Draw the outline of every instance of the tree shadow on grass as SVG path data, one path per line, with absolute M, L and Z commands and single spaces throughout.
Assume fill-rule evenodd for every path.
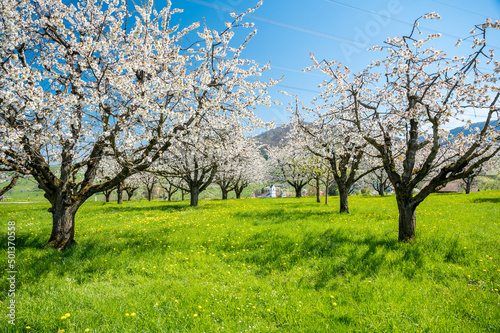
M 232 216 L 241 220 L 254 220 L 253 225 L 288 223 L 291 220 L 303 220 L 313 218 L 325 218 L 331 215 L 333 213 L 328 210 L 318 210 L 314 209 L 306 210 L 302 208 L 301 210 L 295 210 L 293 206 L 287 205 L 284 207 L 280 207 L 277 205 L 269 209 L 254 211 L 237 212 Z
M 500 198 L 477 198 L 479 199 L 475 199 L 471 202 L 476 203 L 500 203 Z
M 190 209 L 202 210 L 207 208 L 202 206 L 192 207 L 188 204 L 178 204 L 164 203 L 166 204 L 157 205 L 151 206 L 153 205 L 139 207 L 133 206 L 110 205 L 105 207 L 100 208 L 107 213 L 111 213 L 118 212 L 116 213 L 129 212 L 135 212 L 158 211 L 173 211 L 171 212 L 180 211 L 186 211 Z
M 228 257 L 230 261 L 239 261 L 258 266 L 255 275 L 266 276 L 276 271 L 289 271 L 299 266 L 308 266 L 313 265 L 313 276 L 304 277 L 305 281 L 299 281 L 299 284 L 307 284 L 312 286 L 316 289 L 327 286 L 330 280 L 350 274 L 365 279 L 376 274 L 382 269 L 393 264 L 394 257 L 387 253 L 396 253 L 395 257 L 402 262 L 411 263 L 414 267 L 419 268 L 424 266 L 424 254 L 420 247 L 413 244 L 400 243 L 395 239 L 372 235 L 354 235 L 339 229 L 329 229 L 321 233 L 308 233 L 298 242 L 284 235 L 280 235 L 278 240 L 272 238 L 272 234 L 263 233 L 254 235 L 238 245 L 231 249 L 224 249 L 239 254 Z M 413 278 L 411 271 L 407 277 Z

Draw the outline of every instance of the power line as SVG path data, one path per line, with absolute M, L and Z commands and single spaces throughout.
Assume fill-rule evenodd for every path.
M 433 1 L 447 6 L 450 7 L 466 12 L 474 14 L 482 17 L 485 18 L 489 17 L 490 16 L 482 14 L 472 11 L 462 8 L 446 3 L 442 1 L 437 0 L 433 0 Z
M 380 14 L 367 10 L 357 7 L 349 5 L 339 2 L 331 0 L 323 0 L 325 1 L 336 5 L 355 10 L 361 12 L 366 13 L 383 18 L 383 19 L 387 19 L 408 25 L 413 27 L 414 23 L 412 23 L 394 18 L 393 17 Z M 456 39 L 462 39 L 462 37 L 455 35 L 428 28 L 421 26 L 421 27 L 426 29 L 432 32 L 439 33 L 446 36 L 455 38 Z M 490 45 L 496 48 L 500 48 L 494 45 Z M 442 2 L 435 0 L 434 1 L 442 3 Z M 455 7 L 456 8 L 460 9 L 461 8 Z M 472 41 L 468 40 L 469 41 L 472 43 Z M 473 13 L 476 14 L 478 13 Z
M 359 46 L 370 47 L 370 45 L 361 44 L 353 40 L 343 38 L 329 34 L 322 33 L 286 23 L 277 21 L 254 15 L 250 14 L 246 17 L 268 23 L 274 25 L 298 31 L 317 36 Z M 186 1 L 222 11 L 229 12 L 241 13 L 241 12 L 230 8 L 214 4 L 201 0 L 184 0 Z

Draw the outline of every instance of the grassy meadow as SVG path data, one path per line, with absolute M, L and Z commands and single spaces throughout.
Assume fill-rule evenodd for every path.
M 397 209 L 394 197 L 350 197 L 351 215 L 338 215 L 338 197 L 331 197 L 329 205 L 315 203 L 315 198 L 286 198 L 201 201 L 198 208 L 189 207 L 188 202 L 138 201 L 117 203 L 87 202 L 76 216 L 76 245 L 63 252 L 43 248 L 50 235 L 51 219 L 46 203 L 0 204 L 2 275 L 0 293 L 0 332 L 500 332 L 500 191 L 450 195 L 431 195 L 417 210 L 417 241 L 411 245 L 397 242 Z M 7 221 L 16 221 L 16 326 L 7 324 Z

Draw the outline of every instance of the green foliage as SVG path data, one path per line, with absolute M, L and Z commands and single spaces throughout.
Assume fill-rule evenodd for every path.
M 190 208 L 187 202 L 139 201 L 117 203 L 87 202 L 78 213 L 76 223 L 76 245 L 63 252 L 43 248 L 50 235 L 51 221 L 47 203 L 0 205 L 0 254 L 7 269 L 7 221 L 16 221 L 16 256 L 17 262 L 16 327 L 6 322 L 8 285 L 5 272 L 0 283 L 0 300 L 1 332 L 81 332 L 88 328 L 90 332 L 269 332 L 389 332 L 495 332 L 500 330 L 500 192 L 480 192 L 467 195 L 431 195 L 417 210 L 417 240 L 414 244 L 397 242 L 397 207 L 394 197 L 350 197 L 351 214 L 338 214 L 338 197 L 332 197 L 328 206 L 316 203 L 314 198 L 285 198 L 200 201 L 200 207 Z

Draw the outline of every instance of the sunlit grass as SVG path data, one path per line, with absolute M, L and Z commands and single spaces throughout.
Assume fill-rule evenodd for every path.
M 500 329 L 500 192 L 485 192 L 466 195 L 433 195 L 417 209 L 417 241 L 413 244 L 397 243 L 397 208 L 393 197 L 351 197 L 350 202 L 351 215 L 338 215 L 338 198 L 330 198 L 329 206 L 314 203 L 315 198 L 258 199 L 201 201 L 198 208 L 189 207 L 187 202 L 124 202 L 122 206 L 114 203 L 90 202 L 82 207 L 77 216 L 77 245 L 63 252 L 43 248 L 50 234 L 51 222 L 47 204 L 5 204 L 0 206 L 2 269 L 6 268 L 7 221 L 17 221 L 17 267 L 16 327 L 7 324 L 7 282 L 3 273 L 0 292 L 1 312 L 0 332 L 86 332 L 168 332 L 265 331 L 288 332 L 365 331 L 494 332 Z

